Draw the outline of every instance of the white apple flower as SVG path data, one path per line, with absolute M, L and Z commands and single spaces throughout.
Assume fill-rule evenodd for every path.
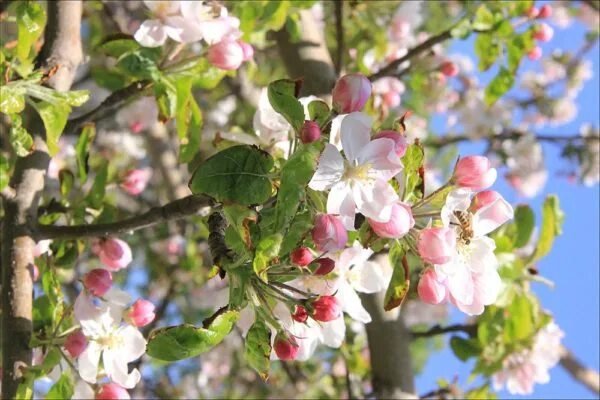
M 314 190 L 321 191 L 330 190 L 327 203 L 327 213 L 332 214 L 338 214 L 346 229 L 354 231 L 354 219 L 357 211 L 378 222 L 387 222 L 391 216 L 392 205 L 398 200 L 398 196 L 388 181 L 401 170 L 402 166 L 399 158 L 395 152 L 395 144 L 391 139 L 383 138 L 370 141 L 370 132 L 371 118 L 362 113 L 356 112 L 347 115 L 343 120 L 341 126 L 341 141 L 346 161 L 342 156 L 337 148 L 331 144 L 327 144 L 320 158 L 317 170 L 309 183 L 309 187 Z
M 79 373 L 82 379 L 89 383 L 96 383 L 98 374 L 100 359 L 102 357 L 104 371 L 111 380 L 125 388 L 133 388 L 140 380 L 141 374 L 136 368 L 128 374 L 128 364 L 142 356 L 146 349 L 146 341 L 138 329 L 130 325 L 121 325 L 123 311 L 130 298 L 127 293 L 113 289 L 104 296 L 110 301 L 103 302 L 98 306 L 94 304 L 94 299 L 84 291 L 77 297 L 74 307 L 75 317 L 81 326 L 83 334 L 88 338 L 88 346 L 78 358 Z

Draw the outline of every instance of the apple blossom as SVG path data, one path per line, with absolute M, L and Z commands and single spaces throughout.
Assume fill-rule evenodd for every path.
M 126 389 L 114 383 L 109 383 L 101 386 L 98 392 L 95 397 L 95 400 L 126 400 L 130 399 L 130 396 Z
M 553 10 L 552 6 L 549 4 L 545 4 L 541 7 L 540 8 L 539 13 L 537 17 L 541 19 L 548 18 L 552 16 Z
M 139 99 L 126 106 L 118 111 L 115 117 L 116 122 L 121 126 L 127 128 L 135 134 L 139 133 L 150 128 L 153 124 L 157 123 L 159 118 L 158 107 L 154 98 L 146 96 Z
M 121 183 L 121 187 L 128 193 L 135 196 L 138 195 L 144 191 L 152 175 L 152 169 L 146 168 L 144 169 L 135 169 L 127 171 Z
M 458 75 L 459 71 L 458 67 L 454 62 L 450 61 L 446 61 L 441 64 L 440 69 L 440 70 L 444 76 L 449 77 L 453 77 L 457 75 Z
M 312 238 L 317 248 L 322 251 L 329 251 L 344 248 L 348 238 L 346 230 L 339 219 L 336 216 L 328 214 L 318 214 L 315 218 L 314 227 L 312 231 Z
M 537 7 L 533 6 L 530 6 L 525 13 L 526 16 L 531 19 L 537 18 L 539 14 L 539 10 Z
M 344 114 L 361 111 L 371 95 L 372 87 L 370 82 L 363 74 L 349 74 L 341 77 L 336 83 L 332 93 L 333 99 L 332 101 L 334 109 L 340 113 L 344 113 Z
M 319 265 L 315 270 L 313 274 L 319 276 L 326 275 L 328 274 L 335 269 L 335 261 L 330 258 L 323 258 L 316 260 L 316 261 Z
M 398 107 L 401 103 L 401 96 L 406 90 L 403 82 L 394 77 L 384 77 L 373 82 L 372 88 L 374 97 L 374 101 L 373 103 L 375 108 L 383 107 L 384 111 Z
M 527 53 L 528 58 L 533 61 L 539 60 L 542 56 L 542 51 L 541 47 L 537 46 L 534 47 L 534 48 Z
M 385 138 L 393 140 L 395 145 L 395 152 L 398 157 L 401 158 L 404 156 L 408 147 L 408 142 L 405 136 L 397 131 L 389 130 L 383 130 L 376 134 L 373 139 Z
M 145 5 L 157 19 L 152 19 L 144 21 L 135 33 L 133 38 L 144 47 L 157 47 L 163 45 L 168 37 L 181 42 L 181 30 L 176 23 L 181 21 L 172 18 L 179 14 L 180 6 L 180 1 L 158 1 L 144 0 Z
M 552 28 L 548 25 L 544 23 L 540 23 L 540 24 L 536 26 L 534 31 L 533 36 L 536 40 L 543 42 L 547 42 L 551 40 L 553 36 L 554 32 Z
M 479 192 L 473 199 L 470 209 L 473 213 L 474 211 L 473 222 L 478 229 L 482 229 L 486 232 L 482 234 L 480 230 L 475 233 L 483 235 L 483 234 L 487 233 L 508 221 L 514 217 L 514 212 L 512 206 L 510 206 L 498 192 L 489 190 L 487 191 Z M 487 224 L 491 224 L 492 228 L 487 228 Z
M 285 361 L 289 360 L 293 360 L 297 358 L 299 348 L 298 344 L 295 338 L 287 333 L 279 332 L 276 337 L 274 343 L 273 348 L 278 358 Z
M 49 252 L 50 250 L 50 245 L 52 242 L 52 240 L 47 239 L 45 240 L 41 240 L 37 242 L 34 248 L 33 252 L 33 256 L 35 257 L 39 257 L 44 254 Z
M 221 41 L 212 45 L 208 48 L 207 57 L 209 62 L 218 68 L 225 70 L 233 70 L 238 69 L 244 60 L 244 51 L 239 42 L 233 39 L 226 38 Z
M 102 239 L 98 242 L 96 250 L 101 262 L 111 271 L 116 271 L 126 267 L 132 262 L 132 254 L 131 249 L 127 243 L 119 239 L 109 238 L 107 239 Z
M 102 296 L 111 288 L 112 284 L 112 276 L 111 272 L 105 269 L 98 268 L 92 270 L 86 274 L 83 279 L 83 283 L 85 287 L 92 295 L 97 296 Z
M 32 275 L 32 279 L 34 282 L 38 280 L 40 272 L 38 267 L 36 264 L 32 264 L 31 271 Z
M 401 202 L 397 202 L 392 207 L 392 211 L 390 219 L 388 222 L 379 222 L 369 219 L 367 221 L 375 233 L 379 236 L 385 238 L 400 238 L 407 234 L 412 227 L 414 226 L 415 222 L 413 218 L 411 208 L 408 204 Z
M 310 143 L 315 141 L 319 139 L 321 135 L 321 131 L 318 123 L 314 121 L 306 120 L 303 125 L 301 129 L 300 136 L 300 140 L 304 143 Z
M 342 311 L 340 305 L 335 297 L 327 295 L 324 295 L 319 297 L 311 303 L 313 310 L 311 317 L 318 321 L 327 322 L 331 321 L 340 317 Z
M 76 330 L 67 336 L 64 345 L 65 349 L 71 357 L 76 358 L 87 348 L 88 342 L 86 337 L 81 330 Z
M 446 227 L 424 228 L 420 233 L 417 245 L 417 247 L 419 254 L 424 261 L 434 264 L 443 264 L 451 260 L 454 255 L 456 246 L 456 237 L 455 232 L 451 229 Z
M 388 180 L 397 174 L 401 169 L 402 165 L 395 151 L 395 143 L 391 139 L 383 138 L 370 141 L 370 118 L 361 113 L 352 113 L 344 118 L 341 125 L 341 139 L 346 161 L 335 146 L 327 143 L 325 149 L 321 155 L 317 169 L 309 184 L 310 189 L 319 191 L 330 190 L 327 203 L 327 210 L 329 214 L 338 214 L 347 230 L 354 230 L 354 219 L 357 211 L 377 222 L 386 222 L 390 218 L 393 204 L 398 200 L 398 196 Z
M 311 263 L 314 259 L 312 252 L 307 247 L 302 247 L 295 250 L 290 253 L 290 259 L 292 263 L 299 266 L 304 267 Z
M 305 323 L 307 320 L 309 315 L 305 307 L 298 305 L 295 308 L 293 315 L 292 313 L 292 318 L 296 321 L 301 323 Z
M 149 301 L 142 299 L 138 299 L 129 309 L 125 314 L 125 318 L 128 322 L 137 327 L 142 327 L 147 325 L 154 320 L 155 316 L 155 308 L 154 304 Z
M 121 325 L 124 304 L 128 298 L 127 293 L 117 292 L 106 294 L 110 302 L 102 302 L 100 306 L 96 306 L 92 298 L 82 291 L 75 301 L 74 310 L 75 318 L 79 323 L 89 343 L 85 350 L 78 358 L 79 373 L 82 379 L 90 383 L 97 383 L 98 365 L 102 356 L 103 365 L 105 374 L 114 382 L 125 388 L 133 388 L 141 378 L 139 371 L 135 369 L 129 373 L 127 364 L 139 358 L 146 352 L 146 341 L 140 332 L 134 327 L 130 325 Z
M 183 1 L 181 4 L 181 13 L 183 17 L 183 33 L 187 33 L 184 28 L 188 27 L 191 28 L 191 35 L 190 40 L 194 41 L 202 39 L 210 45 L 220 42 L 225 38 L 237 39 L 242 35 L 239 29 L 240 23 L 239 18 L 229 16 L 226 8 L 219 5 L 217 10 L 213 5 L 200 1 Z
M 474 190 L 480 190 L 485 189 L 492 185 L 495 182 L 497 175 L 496 169 L 491 167 L 491 164 L 488 158 L 484 156 L 465 156 L 467 157 L 460 158 L 456 166 L 455 172 L 452 180 L 459 186 L 468 188 Z
M 434 268 L 427 268 L 421 276 L 417 287 L 417 291 L 420 299 L 424 302 L 430 304 L 439 304 L 445 300 L 447 296 L 447 289 L 442 283 L 438 281 L 436 271 Z
M 252 45 L 246 42 L 239 40 L 238 42 L 241 47 L 243 51 L 243 60 L 244 62 L 249 61 L 253 58 L 254 54 L 254 49 Z

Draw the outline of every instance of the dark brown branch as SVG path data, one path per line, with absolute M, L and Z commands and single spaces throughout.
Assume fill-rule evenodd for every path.
M 50 159 L 44 139 L 44 131 L 40 123 L 32 123 L 30 129 L 34 138 L 34 151 L 24 157 L 17 158 L 10 186 L 14 191 L 14 198 L 3 198 L 5 217 L 2 227 L 2 356 L 2 399 L 11 399 L 16 397 L 22 374 L 32 363 L 32 351 L 29 346 L 32 330 L 32 306 L 33 292 L 32 273 L 33 269 L 35 240 L 30 231 L 20 232 L 18 226 L 32 226 L 37 219 L 37 210 L 40 196 L 44 188 L 44 178 Z M 66 91 L 70 89 L 77 68 L 82 59 L 82 51 L 80 35 L 82 7 L 82 1 L 54 1 L 47 4 L 47 22 L 44 38 L 44 44 L 38 56 L 37 64 L 43 68 L 55 72 L 45 83 L 57 91 Z
M 345 38 L 343 22 L 343 13 L 344 1 L 335 1 L 334 4 L 335 15 L 336 35 L 337 48 L 336 48 L 335 71 L 337 76 L 339 76 L 341 72 L 343 64 L 344 59 L 345 45 Z
M 587 367 L 578 360 L 573 353 L 563 346 L 562 345 L 560 350 L 561 354 L 560 365 L 577 381 L 585 386 L 597 395 L 600 394 L 600 375 L 597 371 Z
M 444 327 L 437 325 L 434 326 L 428 330 L 423 332 L 412 332 L 412 338 L 425 338 L 447 333 L 460 332 L 467 333 L 471 337 L 476 336 L 477 332 L 477 324 L 457 324 L 455 325 L 451 325 Z
M 211 200 L 205 196 L 191 195 L 190 196 L 177 200 L 160 207 L 155 207 L 144 213 L 124 220 L 111 223 L 85 225 L 59 226 L 42 225 L 37 227 L 35 234 L 36 240 L 47 239 L 74 239 L 88 237 L 100 237 L 125 234 L 137 230 L 149 227 L 162 222 L 183 218 L 197 213 L 202 209 L 212 205 Z
M 445 41 L 451 38 L 451 29 L 448 29 L 426 40 L 417 46 L 411 49 L 403 56 L 393 61 L 378 71 L 369 76 L 369 80 L 373 81 L 386 76 L 395 76 L 400 65 L 405 62 L 408 61 L 426 51 L 430 49 L 437 44 Z

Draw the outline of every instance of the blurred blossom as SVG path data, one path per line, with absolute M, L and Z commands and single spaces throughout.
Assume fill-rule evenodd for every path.
M 581 127 L 580 131 L 582 136 L 587 139 L 585 143 L 581 157 L 581 164 L 580 169 L 581 179 L 586 186 L 592 186 L 596 184 L 600 181 L 600 132 L 597 128 L 593 128 L 590 124 L 586 124 Z
M 154 124 L 158 122 L 158 108 L 154 97 L 143 97 L 118 111 L 115 118 L 117 122 L 121 127 L 129 129 L 131 132 L 136 134 L 148 129 Z
M 508 140 L 503 143 L 503 149 L 507 155 L 506 165 L 509 169 L 507 176 L 508 181 L 522 196 L 529 197 L 533 197 L 542 189 L 546 182 L 548 175 L 544 165 L 543 152 L 541 144 L 537 142 L 534 135 L 525 135 L 516 140 Z
M 95 143 L 99 146 L 107 150 L 107 156 L 111 156 L 114 154 L 123 154 L 134 159 L 140 160 L 146 157 L 147 152 L 145 147 L 146 139 L 140 136 L 131 134 L 129 131 L 104 130 L 96 135 Z M 124 160 L 116 158 L 114 160 L 116 164 L 123 166 L 128 160 Z

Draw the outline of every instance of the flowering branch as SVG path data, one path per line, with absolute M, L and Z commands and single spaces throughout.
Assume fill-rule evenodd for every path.
M 120 221 L 109 223 L 86 225 L 56 226 L 42 225 L 37 227 L 35 235 L 37 240 L 46 239 L 73 239 L 87 237 L 99 237 L 123 234 L 155 225 L 162 222 L 183 218 L 197 213 L 202 209 L 212 205 L 211 200 L 205 196 L 192 195 L 169 203 L 160 207 L 155 207 L 140 215 L 136 216 Z
M 445 146 L 462 142 L 481 140 L 495 141 L 496 140 L 515 140 L 527 134 L 524 132 L 515 130 L 492 136 L 486 136 L 479 138 L 475 138 L 465 134 L 457 135 L 449 135 L 427 139 L 423 141 L 424 146 L 435 148 L 440 148 Z M 592 136 L 588 137 L 577 135 L 554 135 L 536 134 L 535 136 L 536 140 L 551 143 L 569 143 L 579 141 L 593 141 L 598 139 Z

